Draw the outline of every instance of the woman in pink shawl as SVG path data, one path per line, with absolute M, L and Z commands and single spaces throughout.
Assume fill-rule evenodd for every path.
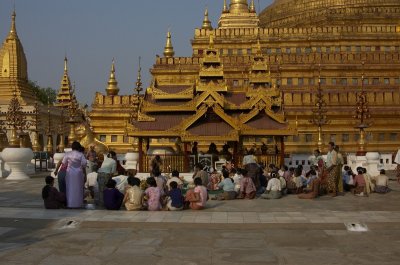
M 81 151 L 82 147 L 79 142 L 73 142 L 71 148 L 72 146 L 72 151 L 65 154 L 62 163 L 68 165 L 66 175 L 66 186 L 67 208 L 80 208 L 83 206 L 84 194 L 84 185 L 86 176 L 86 172 L 85 170 L 87 162 L 84 155 Z

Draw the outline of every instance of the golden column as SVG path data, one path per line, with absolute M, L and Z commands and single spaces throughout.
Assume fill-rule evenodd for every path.
M 365 145 L 365 129 L 369 127 L 370 125 L 366 121 L 370 118 L 370 114 L 368 104 L 367 96 L 364 90 L 364 62 L 362 62 L 363 73 L 362 74 L 362 82 L 361 91 L 358 93 L 356 93 L 357 100 L 356 105 L 356 110 L 355 114 L 352 118 L 358 119 L 359 124 L 354 128 L 359 128 L 360 138 L 359 136 L 357 156 L 362 156 L 366 154 Z
M 326 114 L 327 113 L 326 104 L 321 86 L 321 65 L 319 65 L 319 71 L 318 84 L 317 91 L 315 95 L 316 96 L 313 108 L 312 109 L 312 118 L 309 122 L 318 127 L 318 138 L 317 145 L 319 150 L 322 151 L 323 144 L 322 135 L 322 126 L 328 123 L 327 117 Z

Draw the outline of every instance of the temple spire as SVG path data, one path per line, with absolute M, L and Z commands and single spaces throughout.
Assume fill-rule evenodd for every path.
M 249 6 L 249 11 L 253 13 L 256 13 L 256 10 L 254 0 L 251 0 L 250 7 Z
M 224 0 L 223 11 L 223 13 L 227 13 L 228 11 L 227 1 L 225 0 Z
M 118 83 L 115 76 L 115 64 L 114 59 L 113 57 L 111 68 L 110 75 L 108 83 L 108 87 L 106 88 L 106 92 L 108 96 L 113 96 L 118 95 L 119 89 L 117 85 L 118 85 Z
M 138 72 L 137 76 L 136 87 L 135 89 L 138 95 L 139 95 L 139 93 L 143 90 L 142 86 L 141 75 L 141 58 L 139 55 L 139 63 Z
M 14 8 L 11 18 L 12 18 L 10 31 L 9 34 L 7 38 L 10 39 L 16 39 L 18 38 L 16 28 L 16 15 L 15 8 Z
M 166 58 L 168 58 L 173 57 L 175 53 L 174 52 L 171 39 L 171 34 L 169 30 L 168 31 L 167 36 L 166 45 L 164 49 L 164 53 L 163 53 Z
M 210 19 L 209 21 L 208 13 L 208 9 L 206 8 L 205 10 L 203 22 L 202 27 L 202 29 L 206 29 L 211 30 L 213 29 L 211 23 Z
M 66 56 L 65 55 L 64 62 L 64 74 L 68 73 L 68 60 Z

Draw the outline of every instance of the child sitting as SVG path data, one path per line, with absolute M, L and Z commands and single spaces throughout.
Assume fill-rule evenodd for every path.
M 119 210 L 121 206 L 124 196 L 117 188 L 116 190 L 116 181 L 110 178 L 107 182 L 106 185 L 106 189 L 103 191 L 104 207 L 109 210 Z
M 169 198 L 167 204 L 167 209 L 171 211 L 183 210 L 183 198 L 182 194 L 181 189 L 178 188 L 178 183 L 174 181 L 173 181 L 169 183 L 170 190 L 168 194 Z
M 66 198 L 64 193 L 59 192 L 55 187 L 54 189 L 54 179 L 52 176 L 48 176 L 45 178 L 46 186 L 43 187 L 42 192 L 42 197 L 44 201 L 44 205 L 46 209 L 57 209 L 65 207 L 66 202 Z
M 207 190 L 202 184 L 202 179 L 200 178 L 195 178 L 194 180 L 195 188 L 187 191 L 185 198 L 185 201 L 189 203 L 190 208 L 194 210 L 200 210 L 205 208 L 206 203 L 208 199 L 208 194 Z
M 242 169 L 238 168 L 233 178 L 235 187 L 234 191 L 238 193 L 240 190 L 240 182 L 243 177 L 242 173 Z
M 140 179 L 137 178 L 132 176 L 129 176 L 127 180 L 128 182 L 128 186 L 125 192 L 125 195 L 123 201 L 125 208 L 129 211 L 140 210 L 142 207 L 143 193 L 139 186 L 140 186 Z
M 144 192 L 146 196 L 147 200 L 146 205 L 147 203 L 147 209 L 150 211 L 157 211 L 162 209 L 161 199 L 164 194 L 163 188 L 157 187 L 157 183 L 155 178 L 153 177 L 148 177 L 146 181 L 148 185 L 148 187 Z
M 231 200 L 235 199 L 237 194 L 236 193 L 234 189 L 235 189 L 234 181 L 230 178 L 229 173 L 227 170 L 223 170 L 222 172 L 223 174 L 224 180 L 219 183 L 218 186 L 219 188 L 223 189 L 224 192 L 216 197 L 216 199 L 221 200 Z

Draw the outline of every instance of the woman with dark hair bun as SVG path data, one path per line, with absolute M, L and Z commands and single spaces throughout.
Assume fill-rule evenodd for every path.
M 71 152 L 67 152 L 64 157 L 62 163 L 68 165 L 67 168 L 65 180 L 66 182 L 66 186 L 67 208 L 80 208 L 83 206 L 84 192 L 84 186 L 86 175 L 86 164 L 87 162 L 84 155 L 81 151 L 81 146 L 79 142 L 73 142 L 71 146 L 72 150 Z

